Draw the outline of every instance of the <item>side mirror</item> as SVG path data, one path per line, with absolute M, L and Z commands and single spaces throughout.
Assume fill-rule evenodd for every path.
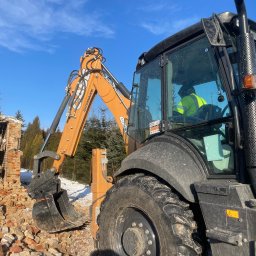
M 212 46 L 226 46 L 226 42 L 225 42 L 222 30 L 219 22 L 216 16 L 214 14 L 213 17 L 209 18 L 204 18 L 201 20 L 203 27 L 205 33 L 209 41 Z

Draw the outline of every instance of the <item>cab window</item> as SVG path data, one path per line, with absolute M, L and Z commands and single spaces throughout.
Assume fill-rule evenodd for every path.
M 133 82 L 133 88 L 132 92 L 130 112 L 128 128 L 128 134 L 133 138 L 140 143 L 146 140 L 151 136 L 160 132 L 160 123 L 162 119 L 161 87 L 162 83 L 162 70 L 160 66 L 160 59 L 156 57 L 156 59 L 142 67 L 141 69 L 135 72 Z
M 231 174 L 234 170 L 234 161 L 232 144 L 230 145 L 228 133 L 231 118 L 231 112 L 225 90 L 223 85 L 215 56 L 212 48 L 209 44 L 207 38 L 201 38 L 184 46 L 166 54 L 167 64 L 166 70 L 167 90 L 167 117 L 172 131 L 184 137 L 192 143 L 203 156 L 209 167 L 210 172 L 216 174 Z

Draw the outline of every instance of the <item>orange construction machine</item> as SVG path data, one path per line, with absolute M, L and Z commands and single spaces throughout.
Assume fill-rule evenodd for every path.
M 67 96 L 63 105 L 70 99 L 68 118 L 57 154 L 42 150 L 35 160 L 34 178 L 30 186 L 30 194 L 39 201 L 34 205 L 33 216 L 39 226 L 49 231 L 57 231 L 83 224 L 82 220 L 68 203 L 66 192 L 61 189 L 58 177 L 59 168 L 66 155 L 73 155 L 93 97 L 97 92 L 113 113 L 126 141 L 126 127 L 130 145 L 132 137 L 139 147 L 135 147 L 122 162 L 121 167 L 114 173 L 113 184 L 105 195 L 108 185 L 102 190 L 95 189 L 99 198 L 104 198 L 100 208 L 94 208 L 95 216 L 100 210 L 97 220 L 99 227 L 96 238 L 96 244 L 99 255 L 125 256 L 210 255 L 216 256 L 229 255 L 256 255 L 256 88 L 256 23 L 248 19 L 244 0 L 235 0 L 237 14 L 228 12 L 213 15 L 163 40 L 141 55 L 134 73 L 131 97 L 124 87 L 118 83 L 102 64 L 102 56 L 98 49 L 88 50 L 81 61 L 81 68 L 76 79 L 67 87 Z M 50 156 L 54 158 L 53 170 L 42 173 L 40 169 L 40 163 L 43 158 Z M 96 160 L 104 168 L 104 153 L 99 160 L 95 152 Z M 102 179 L 102 168 L 96 168 Z M 129 114 L 128 126 L 125 121 Z
M 109 70 L 104 66 L 102 53 L 100 49 L 96 48 L 89 48 L 80 60 L 80 70 L 71 72 L 66 90 L 66 95 L 58 111 L 50 128 L 47 136 L 39 154 L 34 157 L 34 165 L 33 178 L 29 188 L 29 193 L 33 198 L 38 199 L 33 208 L 33 219 L 40 228 L 49 232 L 56 232 L 65 229 L 70 229 L 82 225 L 84 222 L 69 202 L 66 190 L 61 189 L 60 179 L 58 177 L 61 167 L 66 156 L 74 156 L 93 101 L 96 95 L 99 95 L 102 100 L 112 113 L 124 139 L 126 150 L 128 150 L 127 128 L 128 110 L 130 103 L 130 95 L 124 85 L 116 80 Z M 106 154 L 104 150 L 96 149 L 93 151 L 92 170 L 92 190 L 93 196 L 92 219 L 93 234 L 96 236 L 97 225 L 96 222 L 96 214 L 106 192 L 112 185 L 112 179 L 106 176 Z M 66 121 L 59 145 L 56 153 L 51 151 L 44 150 L 47 143 L 51 135 L 56 130 L 67 104 L 68 108 Z M 54 159 L 52 169 L 42 173 L 41 164 L 44 159 L 49 157 Z

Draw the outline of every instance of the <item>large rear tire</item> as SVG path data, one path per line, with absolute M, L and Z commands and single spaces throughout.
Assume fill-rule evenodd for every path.
M 99 230 L 97 235 L 98 247 L 100 255 L 136 256 L 147 255 L 155 256 L 180 255 L 200 255 L 202 251 L 201 246 L 193 238 L 193 234 L 196 230 L 197 226 L 193 218 L 193 213 L 189 208 L 189 204 L 183 201 L 167 186 L 154 177 L 137 174 L 127 176 L 119 180 L 108 192 L 105 199 L 102 204 L 100 214 L 98 218 Z

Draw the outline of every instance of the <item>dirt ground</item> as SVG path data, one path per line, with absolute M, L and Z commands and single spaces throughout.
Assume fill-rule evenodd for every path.
M 79 256 L 89 256 L 94 251 L 93 240 L 90 233 L 90 223 L 86 222 L 80 229 L 56 234 L 50 234 L 38 229 L 33 222 L 32 217 L 32 206 L 34 202 L 28 195 L 26 189 L 21 186 L 15 188 L 1 189 L 0 194 L 0 255 L 25 256 L 72 256 L 76 255 Z M 89 219 L 89 207 L 83 206 L 78 203 L 74 207 Z

